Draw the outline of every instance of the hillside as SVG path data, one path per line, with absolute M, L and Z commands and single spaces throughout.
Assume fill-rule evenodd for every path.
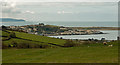
M 22 45 L 28 44 L 30 46 L 35 46 L 33 45 L 38 46 L 38 45 L 50 47 L 53 46 L 51 47 L 56 46 L 62 46 L 65 42 L 65 40 L 61 39 L 52 38 L 44 36 L 37 35 L 25 33 L 16 31 L 15 31 L 6 30 L 2 31 L 2 36 L 3 44 L 7 46 L 8 47 L 11 45 L 20 44 L 24 44 Z M 9 38 L 10 34 L 13 34 L 11 33 L 15 33 L 16 37 L 14 38 Z
M 66 42 L 66 40 L 53 38 L 31 34 L 24 33 L 22 32 L 6 30 L 2 30 L 4 31 L 0 31 L 1 34 L 2 32 L 2 35 L 0 35 L 2 39 L 3 48 L 2 53 L 2 60 L 3 64 L 6 63 L 118 63 L 118 41 L 112 41 L 107 43 L 109 44 L 105 45 L 101 44 L 103 43 L 96 43 L 92 41 L 88 42 L 88 41 L 84 43 L 83 42 L 79 42 L 73 41 L 75 42 L 79 44 L 81 44 L 80 45 L 72 47 L 63 47 Z M 114 45 L 110 47 L 109 45 Z M 70 43 L 72 42 L 67 42 Z
M 0 18 L 0 21 L 5 22 L 15 22 L 24 21 L 26 20 L 21 19 L 17 19 L 11 18 Z

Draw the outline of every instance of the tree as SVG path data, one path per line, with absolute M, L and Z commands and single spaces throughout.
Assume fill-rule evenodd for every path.
M 2 30 L 8 29 L 7 28 L 7 27 L 3 25 L 2 26 Z
M 39 23 L 39 25 L 44 25 L 44 23 Z
M 16 34 L 13 32 L 11 32 L 9 36 L 11 38 L 16 38 Z

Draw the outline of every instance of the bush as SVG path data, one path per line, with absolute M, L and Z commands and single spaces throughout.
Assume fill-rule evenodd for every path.
M 50 46 L 46 45 L 34 43 L 22 42 L 20 44 L 19 42 L 16 46 L 16 48 L 46 48 Z
M 66 47 L 73 47 L 77 45 L 71 40 L 67 40 L 65 44 L 63 45 Z
M 52 47 L 50 45 L 40 45 L 40 48 L 45 48 Z
M 8 28 L 6 26 L 2 25 L 2 30 L 6 30 Z
M 4 42 L 2 46 L 3 49 L 12 48 L 24 49 L 31 48 L 47 48 L 51 46 L 51 45 L 46 44 L 42 44 L 36 43 L 27 42 L 23 41 L 25 42 L 21 41 L 22 42 L 11 41 L 10 43 L 5 45 Z
M 9 36 L 11 38 L 16 38 L 16 34 L 13 32 L 11 32 Z
M 21 43 L 17 43 L 17 48 L 29 48 L 29 44 L 27 43 L 23 43 L 25 42 Z
M 17 47 L 17 42 L 13 41 L 11 43 L 13 44 L 10 44 L 14 47 Z

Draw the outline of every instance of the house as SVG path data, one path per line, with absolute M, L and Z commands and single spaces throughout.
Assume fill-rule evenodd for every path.
M 33 28 L 34 31 L 37 31 L 37 28 Z
M 38 35 L 38 32 L 33 33 L 36 35 Z
M 58 27 L 62 30 L 66 30 L 67 28 L 62 26 Z
M 17 27 L 15 26 L 10 26 L 11 29 L 15 29 Z

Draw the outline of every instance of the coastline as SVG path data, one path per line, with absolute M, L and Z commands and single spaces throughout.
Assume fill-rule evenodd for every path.
M 107 33 L 102 32 L 100 31 L 109 30 L 120 30 L 120 28 L 116 27 L 68 27 L 60 26 L 48 25 L 44 25 L 44 23 L 40 23 L 36 25 L 31 25 L 17 26 L 7 26 L 8 30 L 9 29 L 21 31 L 32 34 L 40 35 L 45 36 L 53 36 L 68 35 L 95 35 L 98 34 L 96 35 L 101 34 L 109 34 Z
M 120 30 L 120 28 L 118 27 L 66 27 L 66 28 L 79 29 L 83 29 L 96 30 Z
M 64 28 L 70 29 L 77 30 L 75 29 L 84 30 L 96 30 L 101 32 L 102 31 L 109 31 L 114 30 L 112 31 L 120 30 L 120 28 L 116 27 L 66 27 Z M 93 35 L 106 34 L 110 34 L 108 33 L 100 33 L 94 34 L 95 33 L 91 34 L 48 34 L 44 36 L 62 36 L 65 35 L 63 36 L 68 35 Z
M 64 39 L 82 39 L 80 40 L 89 39 L 93 39 L 91 38 L 101 40 L 103 38 L 105 38 L 107 40 L 117 40 L 118 35 L 118 31 L 116 30 L 101 30 L 102 32 L 107 33 L 109 34 L 98 34 L 84 35 L 66 35 L 52 36 L 47 36 L 50 37 L 57 38 L 61 38 L 62 37 Z
M 51 35 L 48 34 L 43 36 L 62 36 L 73 35 L 102 35 L 100 34 L 68 34 L 64 35 L 58 34 L 49 34 Z M 101 33 L 104 34 L 110 34 L 108 33 Z

